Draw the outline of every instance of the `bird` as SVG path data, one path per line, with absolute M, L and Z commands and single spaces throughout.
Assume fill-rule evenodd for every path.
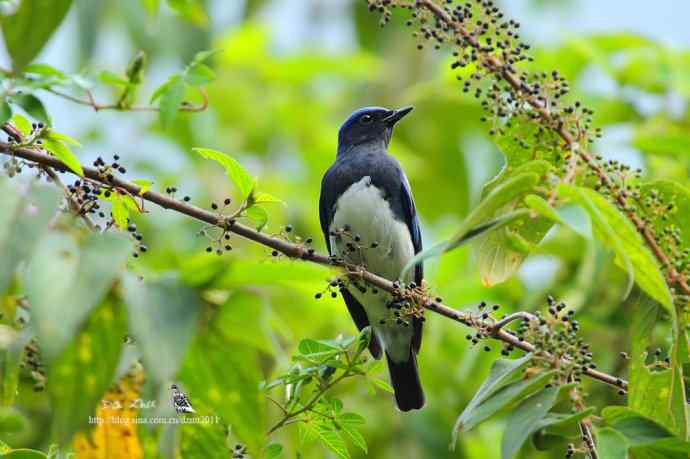
M 322 180 L 319 204 L 320 222 L 329 254 L 333 258 L 364 267 L 370 272 L 390 280 L 421 285 L 424 267 L 419 262 L 404 279 L 399 279 L 402 270 L 422 248 L 421 230 L 410 184 L 398 160 L 387 152 L 395 125 L 414 108 L 409 106 L 394 110 L 372 106 L 355 110 L 339 128 L 336 160 L 325 173 Z M 376 360 L 385 354 L 397 407 L 404 412 L 422 408 L 426 402 L 419 375 L 416 358 L 421 346 L 423 318 L 395 316 L 399 307 L 392 295 L 351 280 L 340 287 L 340 291 L 355 325 L 361 330 L 370 325 L 373 331 L 368 350 Z
M 171 401 L 174 408 L 177 413 L 194 413 L 195 411 L 186 395 L 181 391 L 176 384 L 172 384 L 171 387 L 172 393 L 172 397 Z

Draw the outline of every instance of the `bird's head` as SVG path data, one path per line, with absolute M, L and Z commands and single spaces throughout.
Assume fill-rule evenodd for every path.
M 178 388 L 179 387 L 175 384 L 172 384 L 170 388 L 173 390 L 177 390 Z
M 387 145 L 389 143 L 394 125 L 412 110 L 413 106 L 408 106 L 396 110 L 392 110 L 381 107 L 367 107 L 359 109 L 353 112 L 340 128 L 338 148 L 339 153 L 347 150 L 353 146 L 371 142 L 382 141 Z

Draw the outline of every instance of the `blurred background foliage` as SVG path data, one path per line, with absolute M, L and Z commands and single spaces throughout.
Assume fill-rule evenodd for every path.
M 480 196 L 482 185 L 499 171 L 504 158 L 481 125 L 478 101 L 460 91 L 445 54 L 418 51 L 400 19 L 382 30 L 363 2 L 340 0 L 249 0 L 236 2 L 181 0 L 76 0 L 62 25 L 36 61 L 95 78 L 103 69 L 120 74 L 139 49 L 147 54 L 142 100 L 202 49 L 220 49 L 209 63 L 218 77 L 208 87 L 210 109 L 200 114 L 182 114 L 165 130 L 154 113 L 95 112 L 46 93 L 42 97 L 56 129 L 80 140 L 84 146 L 75 150 L 82 162 L 118 154 L 133 178 L 151 179 L 157 189 L 174 186 L 196 204 L 206 207 L 236 193 L 220 167 L 193 154 L 192 147 L 203 146 L 230 153 L 258 177 L 262 188 L 288 203 L 271 207 L 267 232 L 276 233 L 289 222 L 300 237 L 313 237 L 323 251 L 316 206 L 322 174 L 334 159 L 338 125 L 354 109 L 364 105 L 415 106 L 415 111 L 398 127 L 390 150 L 400 159 L 412 183 L 427 246 L 452 235 Z M 154 207 L 134 219 L 149 251 L 124 262 L 132 243 L 117 237 L 95 240 L 77 234 L 43 230 L 41 224 L 0 218 L 0 243 L 6 263 L 12 246 L 25 245 L 25 253 L 12 255 L 15 262 L 34 253 L 22 276 L 13 278 L 2 300 L 4 349 L 2 418 L 15 421 L 0 438 L 13 447 L 56 448 L 63 453 L 75 447 L 85 457 L 121 457 L 91 454 L 83 433 L 72 443 L 76 431 L 90 432 L 87 422 L 103 393 L 117 378 L 132 378 L 132 364 L 140 358 L 146 377 L 138 394 L 145 400 L 158 400 L 155 408 L 141 409 L 141 415 L 171 415 L 168 386 L 180 383 L 200 413 L 216 413 L 231 427 L 231 436 L 257 452 L 275 440 L 285 447 L 284 457 L 294 457 L 300 443 L 297 427 L 287 427 L 267 440 L 265 432 L 279 414 L 259 391 L 259 384 L 289 367 L 291 355 L 301 338 L 327 339 L 356 332 L 340 299 L 313 300 L 331 274 L 326 268 L 271 257 L 267 251 L 236 239 L 229 255 L 207 254 L 200 224 Z M 605 129 L 594 151 L 642 168 L 646 179 L 671 178 L 687 185 L 690 162 L 690 34 L 677 20 L 690 10 L 677 2 L 614 2 L 541 0 L 500 3 L 521 22 L 527 39 L 533 41 L 537 68 L 556 68 L 570 80 L 576 94 L 595 111 L 595 124 Z M 484 301 L 500 304 L 504 312 L 542 308 L 547 292 L 565 300 L 576 313 L 601 369 L 625 376 L 625 364 L 617 352 L 630 350 L 630 301 L 624 299 L 626 277 L 598 242 L 559 225 L 531 254 L 515 276 L 500 285 L 483 286 L 472 250 L 464 248 L 427 264 L 427 281 L 446 303 L 462 308 Z M 450 321 L 430 316 L 419 361 L 428 401 L 425 410 L 402 415 L 385 392 L 370 395 L 365 384 L 353 379 L 335 389 L 347 408 L 366 417 L 362 430 L 371 458 L 498 458 L 504 417 L 491 420 L 459 438 L 455 452 L 448 449 L 451 427 L 500 353 L 468 346 L 465 330 Z M 208 427 L 140 426 L 125 433 L 100 431 L 93 434 L 135 437 L 128 457 L 171 457 L 180 446 L 184 457 L 229 457 Z M 12 363 L 30 337 L 13 329 L 21 291 L 35 289 L 32 319 L 39 336 L 56 346 L 42 345 L 42 358 L 50 362 L 45 390 L 26 368 L 11 376 Z M 624 404 L 624 399 L 601 385 L 588 384 L 593 405 Z M 562 449 L 543 453 L 530 444 L 523 448 L 522 457 L 561 457 Z M 33 186 L 47 209 L 56 207 L 55 196 L 38 184 Z M 317 444 L 299 448 L 303 458 L 331 455 Z M 668 347 L 667 324 L 660 322 L 655 345 Z M 10 185 L 4 183 L 0 208 L 12 209 Z M 112 96 L 107 85 L 93 89 L 98 100 Z M 17 234 L 12 224 L 23 224 L 30 233 Z M 64 269 L 63 259 L 73 257 L 73 265 Z M 353 457 L 365 455 L 350 447 Z

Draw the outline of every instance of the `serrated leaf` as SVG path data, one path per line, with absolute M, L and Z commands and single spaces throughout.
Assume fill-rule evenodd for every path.
M 28 113 L 34 119 L 47 125 L 51 124 L 50 116 L 48 114 L 41 100 L 32 94 L 24 93 L 22 94 L 16 94 L 11 97 L 12 102 L 18 105 Z
M 84 174 L 81 164 L 76 156 L 63 142 L 50 139 L 44 139 L 43 144 L 44 148 L 55 156 L 70 169 L 83 178 Z
M 14 70 L 20 70 L 32 61 L 45 45 L 62 21 L 72 4 L 72 0 L 23 0 L 14 14 L 3 18 L 0 22 L 6 48 L 12 60 Z
M 230 179 L 237 187 L 243 199 L 246 199 L 254 188 L 256 180 L 239 162 L 227 154 L 211 149 L 197 147 L 192 149 L 203 157 L 217 162 L 223 166 L 227 175 Z
M 337 423 L 354 444 L 368 454 L 368 448 L 364 436 L 356 429 L 365 423 L 365 421 L 363 417 L 354 413 L 343 413 L 337 417 Z
M 336 431 L 319 425 L 316 429 L 316 434 L 321 443 L 333 452 L 338 457 L 342 459 L 349 459 L 350 455 L 348 451 L 344 440 Z
M 388 393 L 393 394 L 394 392 L 393 388 L 391 387 L 389 383 L 382 379 L 374 377 L 369 377 L 368 379 L 370 380 L 373 385 L 384 391 Z
M 185 80 L 179 75 L 173 75 L 164 86 L 164 88 L 160 93 L 156 92 L 152 98 L 154 100 L 159 97 L 159 119 L 164 129 L 168 128 L 176 118 L 181 104 L 183 100 L 185 91 Z
M 309 338 L 300 341 L 298 345 L 298 350 L 302 355 L 321 354 L 331 352 L 337 353 L 341 352 L 339 348 L 324 341 L 320 341 Z

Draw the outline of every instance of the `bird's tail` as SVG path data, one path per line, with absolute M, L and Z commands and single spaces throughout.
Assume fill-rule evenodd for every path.
M 419 376 L 415 354 L 410 348 L 410 355 L 407 361 L 403 362 L 395 362 L 386 354 L 391 382 L 394 390 L 397 406 L 401 411 L 406 412 L 415 409 L 421 409 L 425 403 L 424 395 Z

